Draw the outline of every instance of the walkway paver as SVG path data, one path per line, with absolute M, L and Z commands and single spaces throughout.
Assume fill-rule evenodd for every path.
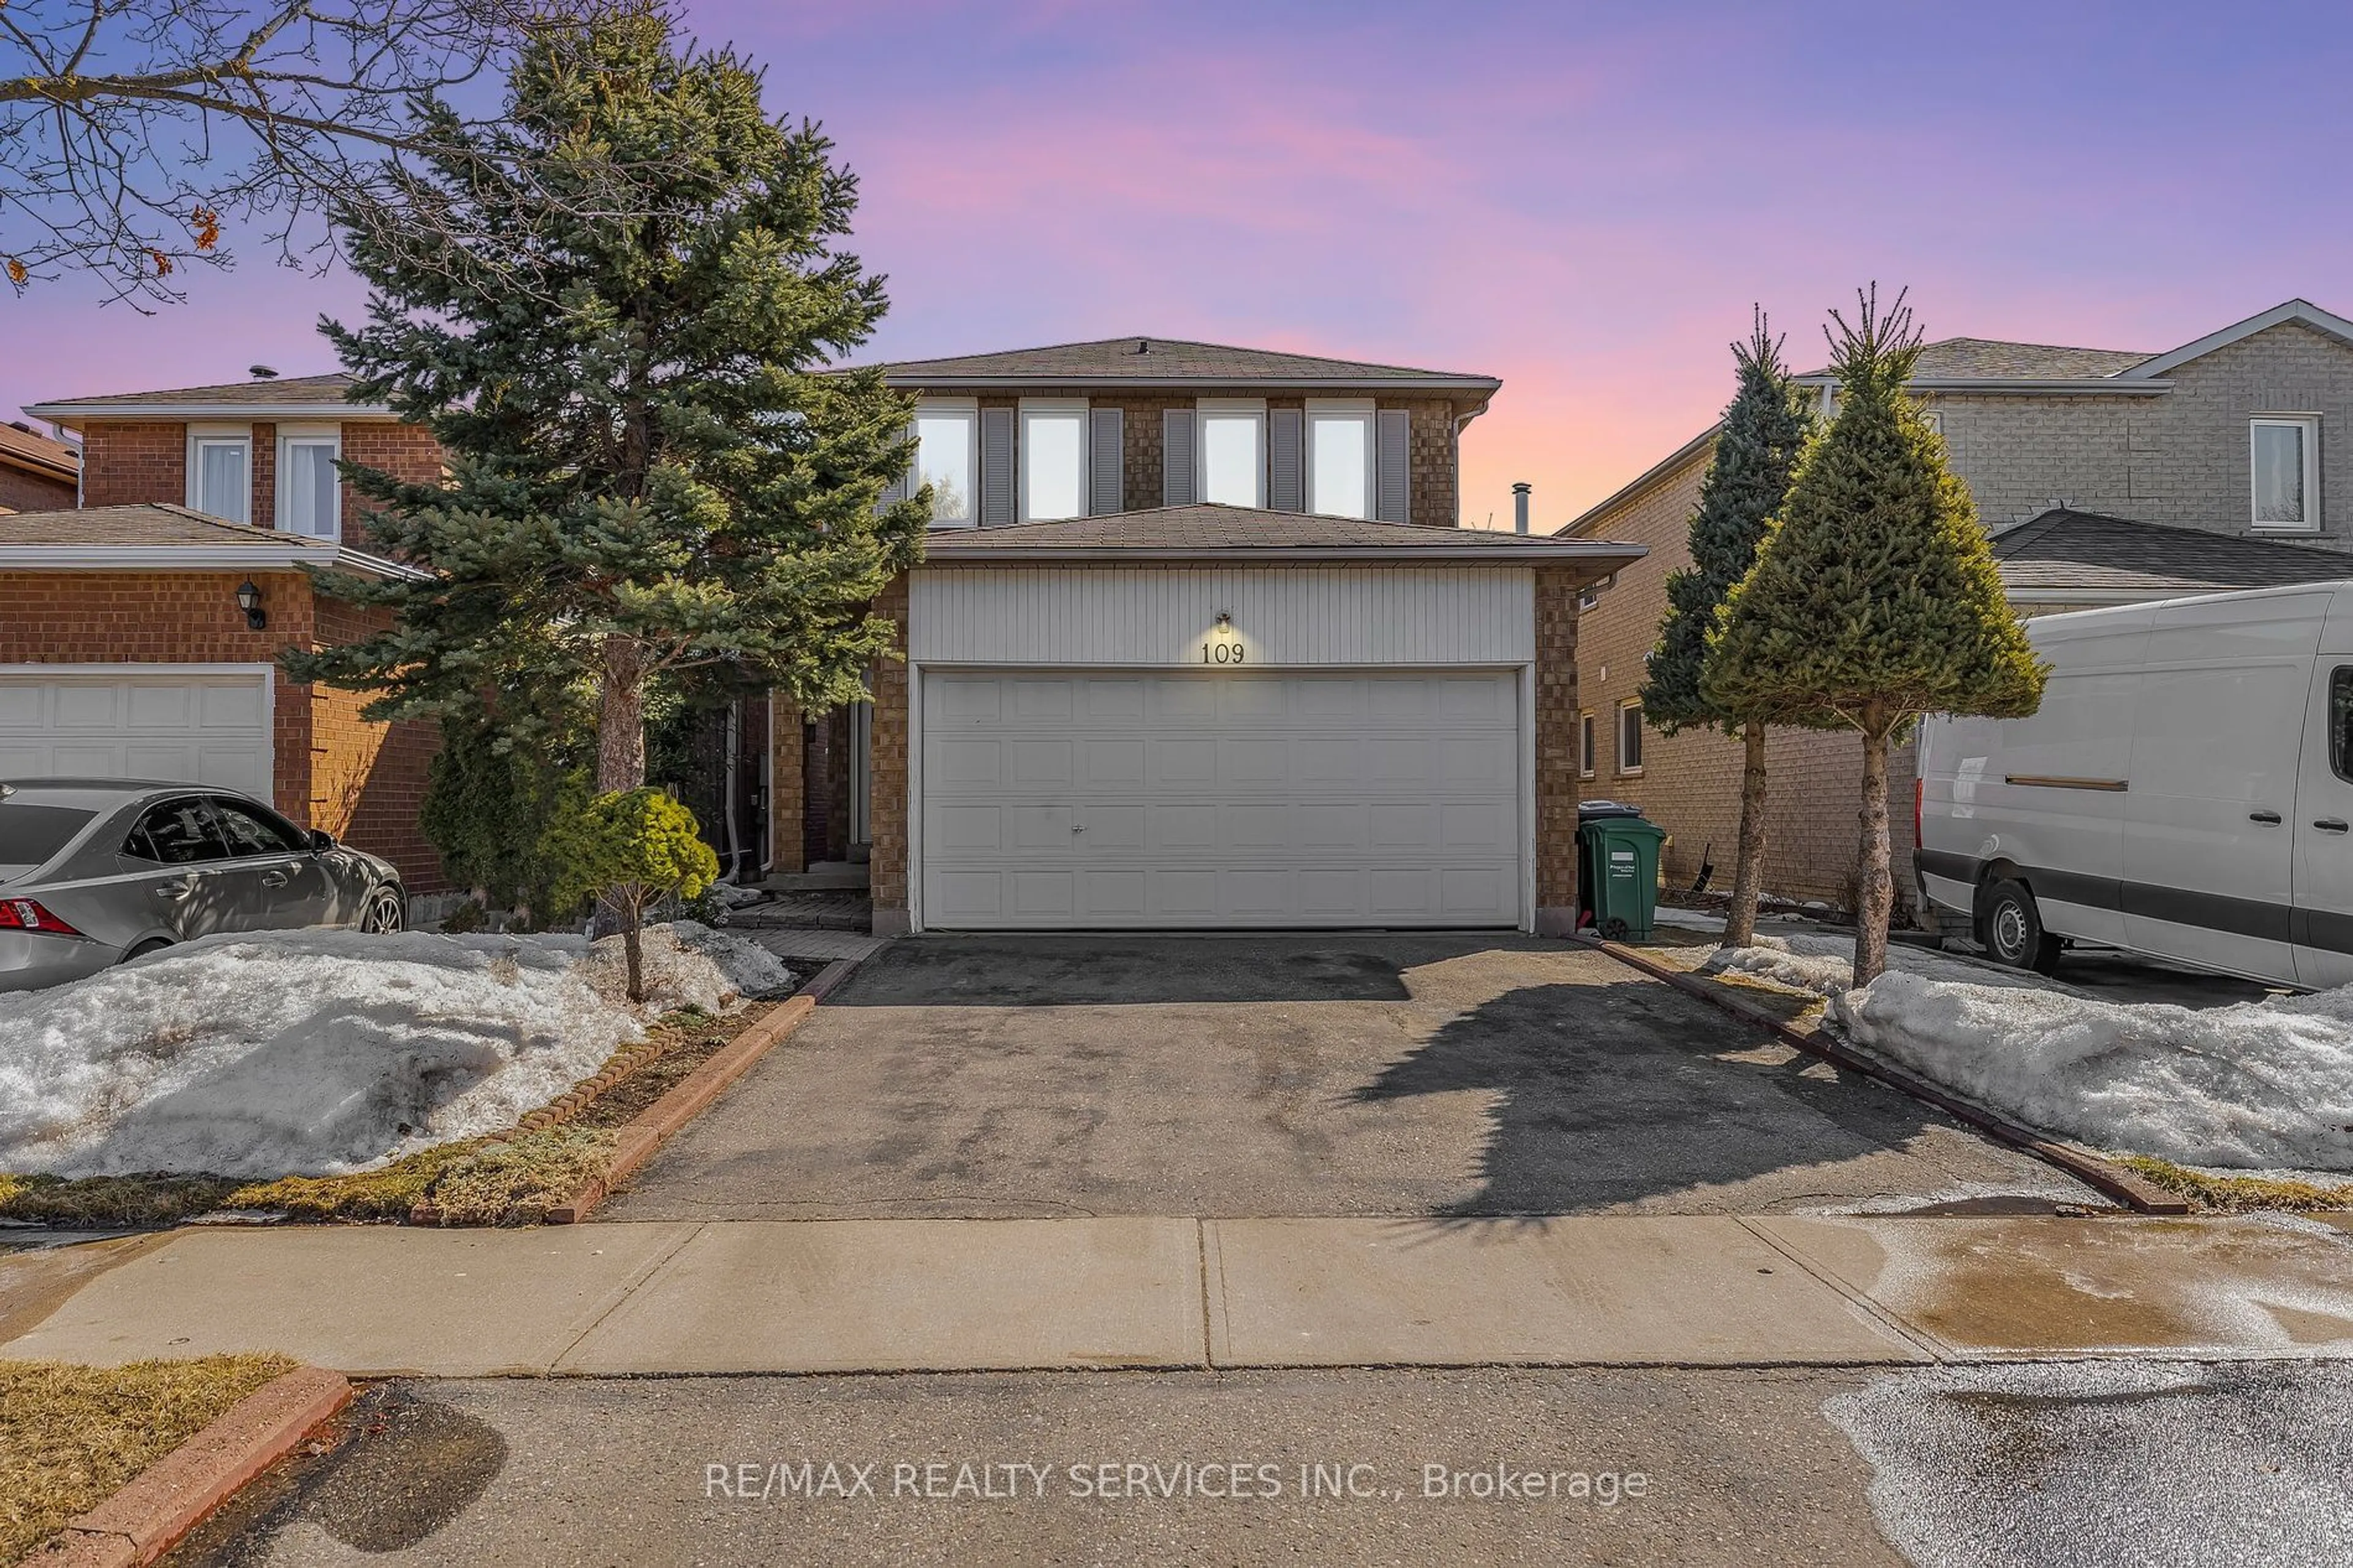
M 1197 1223 L 1178 1218 L 1088 1221 L 748 1223 L 704 1226 L 659 1271 L 555 1363 L 565 1373 L 917 1370 L 1199 1365 L 1204 1342 Z
M 1728 1216 L 1578 1217 L 1450 1222 L 1224 1220 L 1208 1224 L 1212 1354 L 1217 1365 L 1694 1364 L 1857 1363 L 1934 1359 Z

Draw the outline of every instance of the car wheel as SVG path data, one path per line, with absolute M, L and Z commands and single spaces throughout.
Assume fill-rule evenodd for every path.
M 125 953 L 121 962 L 126 963 L 173 945 L 168 939 L 157 937 L 149 939 L 137 944 Z
M 399 888 L 393 886 L 383 886 L 371 892 L 358 927 L 364 932 L 378 934 L 397 933 L 405 929 L 405 901 Z
M 2061 947 L 2060 940 L 2044 931 L 2033 896 L 2026 887 L 2013 880 L 2004 879 L 1990 883 L 1981 898 L 1978 918 L 1978 940 L 1990 958 L 2005 966 L 2027 969 L 2047 975 L 2055 972 Z

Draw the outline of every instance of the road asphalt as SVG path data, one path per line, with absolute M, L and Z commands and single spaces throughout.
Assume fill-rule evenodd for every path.
M 432 1563 L 1300 1563 L 1921 1564 L 1921 1568 L 2228 1563 L 2236 1568 L 2353 1561 L 2353 1368 L 2337 1364 L 2078 1363 L 1967 1368 L 1015 1373 L 871 1377 L 413 1382 L 374 1386 L 349 1416 L 342 1444 L 269 1478 L 168 1559 L 174 1568 Z

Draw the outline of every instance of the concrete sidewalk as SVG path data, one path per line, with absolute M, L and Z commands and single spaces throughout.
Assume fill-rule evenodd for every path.
M 2313 1220 L 1985 1217 L 1799 1218 L 1691 1215 L 1454 1220 L 1154 1218 L 612 1224 L 501 1233 L 369 1227 L 186 1230 L 92 1277 L 0 1351 L 0 1357 L 95 1363 L 269 1348 L 355 1374 L 497 1375 L 1388 1365 L 1839 1365 L 2076 1355 L 2353 1356 L 2353 1232 Z

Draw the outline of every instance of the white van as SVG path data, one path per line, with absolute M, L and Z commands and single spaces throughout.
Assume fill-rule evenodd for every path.
M 2281 984 L 2320 990 L 2353 983 L 2353 581 L 2199 597 L 2035 618 L 2027 631 L 2053 670 L 2039 713 L 2021 720 L 1930 719 L 1920 730 L 1918 876 L 1926 900 L 1967 918 L 1994 960 L 2050 973 L 2063 944 L 2105 946 Z

